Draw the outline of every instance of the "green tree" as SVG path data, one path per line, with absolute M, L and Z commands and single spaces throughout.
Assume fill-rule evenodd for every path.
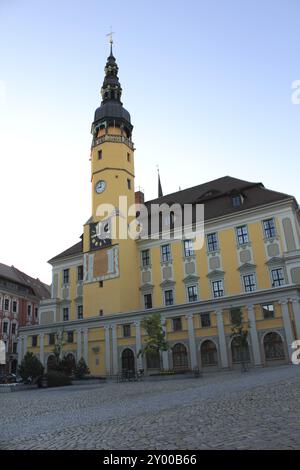
M 91 374 L 90 373 L 90 371 L 83 357 L 82 357 L 76 365 L 74 373 L 76 378 L 81 378 L 85 375 Z
M 42 364 L 38 358 L 31 352 L 27 352 L 24 357 L 19 367 L 18 371 L 23 380 L 28 380 L 26 379 L 30 378 L 34 381 L 37 378 L 43 375 L 44 369 L 44 368 Z
M 231 329 L 232 333 L 231 334 L 231 338 L 235 340 L 235 344 L 240 348 L 241 356 L 241 367 L 243 372 L 247 371 L 248 369 L 247 365 L 249 361 L 248 334 L 249 336 L 250 322 L 243 322 L 243 315 L 241 309 L 235 309 L 232 312 L 232 322 L 233 324 Z
M 145 356 L 155 356 L 159 355 L 160 359 L 160 369 L 162 369 L 162 351 L 169 351 L 170 347 L 165 337 L 165 333 L 162 326 L 161 319 L 161 314 L 156 313 L 149 316 L 142 321 L 142 326 L 146 333 L 147 337 L 145 344 L 142 348 L 138 353 L 138 358 L 140 355 Z

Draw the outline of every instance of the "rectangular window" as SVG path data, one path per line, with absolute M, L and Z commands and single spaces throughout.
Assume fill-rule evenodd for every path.
M 127 153 L 127 161 L 130 162 L 130 153 Z
M 193 302 L 198 300 L 198 296 L 197 287 L 196 285 L 192 286 L 188 286 L 187 290 L 188 294 L 188 300 L 189 302 Z
M 211 326 L 211 322 L 210 315 L 209 313 L 202 313 L 201 315 L 200 313 L 201 327 L 203 328 L 207 328 Z
M 14 301 L 12 303 L 12 312 L 15 313 L 17 312 L 17 303 L 18 302 Z
M 68 284 L 69 282 L 69 269 L 64 269 L 63 272 L 63 282 L 64 284 Z
M 235 308 L 230 310 L 230 315 L 231 323 L 234 325 L 240 323 L 241 317 L 241 310 L 239 308 Z
M 3 333 L 7 333 L 8 331 L 8 322 L 3 322 Z
M 78 305 L 77 308 L 77 318 L 79 319 L 83 319 L 83 305 Z
M 70 308 L 66 307 L 64 308 L 63 309 L 63 321 L 68 321 L 69 319 L 69 309 Z
M 151 309 L 152 307 L 152 294 L 146 294 L 145 293 L 144 298 L 145 309 Z
M 148 249 L 144 250 L 141 253 L 142 267 L 146 267 L 150 266 L 150 250 Z
M 55 345 L 55 335 L 54 333 L 50 333 L 49 336 L 49 345 Z
M 255 274 L 249 274 L 243 276 L 243 280 L 244 288 L 245 292 L 252 292 L 256 290 L 256 285 Z
M 224 296 L 224 291 L 223 280 L 212 281 L 213 295 L 214 298 L 219 298 Z
M 12 350 L 13 354 L 17 354 L 17 349 L 18 343 L 13 343 L 13 352 Z
M 77 267 L 77 281 L 79 282 L 83 280 L 83 266 L 81 265 Z
M 28 317 L 31 317 L 32 308 L 30 304 L 27 306 L 27 313 Z
M 131 190 L 131 180 L 129 179 L 127 179 L 127 185 L 129 190 Z
M 173 331 L 181 331 L 182 329 L 182 324 L 181 317 L 176 317 L 178 318 L 174 318 L 172 319 L 173 325 Z
M 35 311 L 35 317 L 37 320 L 38 316 L 38 309 L 36 306 Z
M 170 306 L 174 304 L 173 290 L 167 290 L 164 292 L 165 302 L 165 306 Z
M 264 232 L 265 238 L 269 239 L 270 238 L 274 238 L 276 235 L 276 231 L 274 218 L 272 218 L 263 221 Z
M 74 332 L 72 331 L 68 331 L 67 334 L 67 342 L 69 343 L 73 343 L 74 341 Z
M 102 150 L 98 150 L 98 160 L 101 160 L 102 158 Z
M 32 347 L 37 347 L 37 335 L 33 335 L 35 336 L 32 336 Z
M 274 304 L 265 304 L 261 306 L 262 308 L 263 315 L 264 319 L 269 319 L 274 318 L 275 314 Z
M 162 262 L 167 262 L 171 261 L 171 252 L 170 245 L 168 244 L 161 246 L 161 250 Z
M 238 245 L 243 245 L 249 242 L 248 231 L 247 225 L 242 225 L 244 226 L 237 227 L 236 230 L 237 235 Z
M 217 233 L 212 233 L 207 235 L 207 247 L 209 252 L 213 252 L 218 250 L 219 249 Z
M 13 322 L 11 331 L 14 336 L 16 333 L 16 324 L 14 323 Z
M 278 269 L 273 269 L 271 272 L 272 283 L 272 287 L 276 287 L 281 286 L 285 284 L 285 279 L 284 272 L 283 268 L 276 268 Z
M 193 241 L 191 240 L 184 240 L 184 253 L 185 257 L 189 257 L 194 255 Z
M 123 337 L 130 337 L 131 335 L 131 325 L 129 324 L 125 324 L 127 325 L 123 325 Z
M 9 299 L 5 299 L 4 302 L 4 310 L 8 311 L 9 309 Z

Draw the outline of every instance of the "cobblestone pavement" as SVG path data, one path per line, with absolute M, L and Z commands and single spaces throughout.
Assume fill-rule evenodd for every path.
M 291 449 L 300 448 L 300 366 L 282 366 L 243 373 L 239 371 L 218 373 L 201 378 L 179 379 L 118 384 L 111 382 L 94 385 L 83 385 L 50 389 L 43 389 L 1 394 L 0 399 L 0 449 L 181 449 Z

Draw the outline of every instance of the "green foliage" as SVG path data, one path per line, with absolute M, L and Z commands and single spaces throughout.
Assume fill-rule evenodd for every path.
M 74 373 L 76 378 L 81 378 L 85 375 L 91 374 L 90 373 L 90 371 L 84 359 L 85 358 L 81 358 L 77 364 Z
M 237 308 L 234 312 L 234 322 L 232 327 L 231 330 L 232 331 L 231 338 L 236 338 L 236 342 L 242 347 L 247 347 L 248 343 L 247 339 L 248 337 L 250 325 L 251 324 L 243 322 L 243 315 L 241 310 Z
M 62 372 L 54 370 L 50 370 L 46 376 L 47 378 L 47 383 L 48 387 L 53 387 L 71 385 L 71 380 L 69 376 Z
M 30 376 L 33 380 L 40 376 L 43 375 L 44 369 L 44 368 L 39 359 L 31 352 L 27 352 L 22 361 L 19 367 L 18 371 L 23 380 L 27 380 Z
M 162 326 L 161 321 L 161 314 L 156 313 L 149 316 L 142 321 L 142 326 L 146 333 L 147 337 L 146 342 L 143 348 L 138 352 L 138 356 L 142 355 L 143 357 L 144 355 L 148 356 L 160 354 L 161 351 L 166 351 L 170 349 L 170 347 L 165 337 L 165 333 Z

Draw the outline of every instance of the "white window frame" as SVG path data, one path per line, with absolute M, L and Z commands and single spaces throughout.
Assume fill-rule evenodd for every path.
M 223 298 L 225 295 L 225 286 L 224 279 L 222 278 L 218 278 L 220 279 L 215 279 L 211 280 L 211 284 L 212 298 L 215 299 Z M 214 283 L 216 283 L 217 282 L 221 282 L 222 284 L 223 295 L 221 296 L 215 296 L 214 287 Z

